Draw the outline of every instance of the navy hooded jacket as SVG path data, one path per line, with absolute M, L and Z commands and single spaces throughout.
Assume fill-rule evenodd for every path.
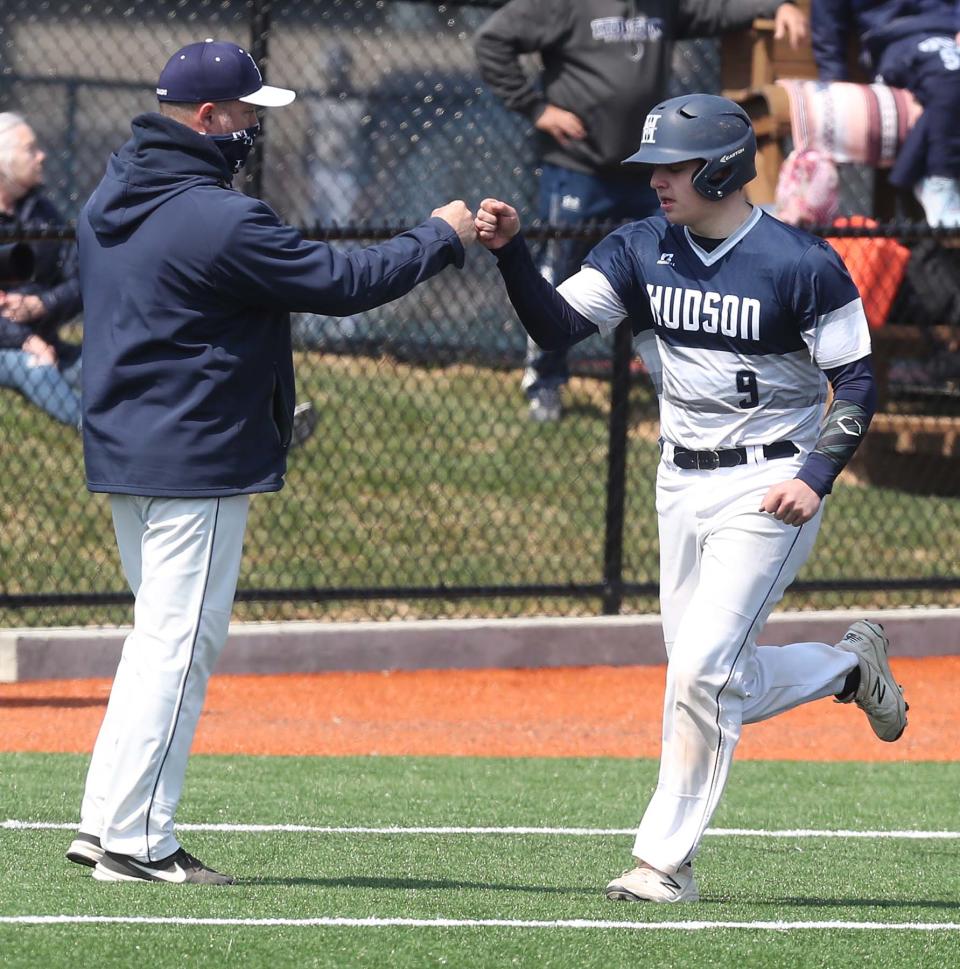
M 877 71 L 884 49 L 890 44 L 905 37 L 924 32 L 950 34 L 960 31 L 960 2 L 956 0 L 815 0 L 811 6 L 811 40 L 819 78 L 824 81 L 848 81 L 847 53 L 850 37 L 857 37 L 865 67 L 871 72 Z
M 87 486 L 91 491 L 152 496 L 225 496 L 281 489 L 295 401 L 289 317 L 291 310 L 339 316 L 361 312 L 397 298 L 451 263 L 463 266 L 464 250 L 453 228 L 435 217 L 383 244 L 341 253 L 326 244 L 306 241 L 261 201 L 231 189 L 229 167 L 212 139 L 157 113 L 134 118 L 132 139 L 111 157 L 105 176 L 81 212 L 78 227 L 80 274 L 84 306 L 83 427 Z

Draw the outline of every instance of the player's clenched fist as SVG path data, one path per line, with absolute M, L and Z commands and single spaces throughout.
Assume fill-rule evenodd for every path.
M 436 209 L 431 213 L 431 217 L 438 217 L 444 220 L 454 229 L 464 247 L 476 241 L 477 236 L 474 224 L 474 215 L 466 205 L 464 201 L 458 199 Z
M 482 201 L 475 220 L 476 230 L 480 243 L 490 250 L 499 249 L 512 239 L 520 230 L 520 223 L 517 211 L 507 203 L 495 199 L 487 198 Z
M 809 521 L 816 515 L 821 503 L 821 498 L 812 488 L 800 479 L 796 478 L 770 486 L 759 509 L 769 514 L 788 525 L 799 526 Z

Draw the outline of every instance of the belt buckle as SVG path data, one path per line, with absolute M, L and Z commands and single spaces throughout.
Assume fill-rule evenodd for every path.
M 720 467 L 720 455 L 718 450 L 710 450 L 708 451 L 700 451 L 694 452 L 696 455 L 696 462 L 697 470 L 705 470 L 707 471 L 714 470 Z

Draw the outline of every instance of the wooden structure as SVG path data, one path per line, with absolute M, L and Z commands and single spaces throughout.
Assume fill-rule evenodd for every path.
M 921 327 L 888 324 L 872 331 L 873 351 L 880 401 L 867 439 L 859 450 L 850 470 L 869 482 L 912 490 L 930 490 L 930 481 L 936 481 L 935 492 L 960 496 L 960 416 L 899 412 L 890 398 L 888 377 L 891 361 L 898 358 L 924 358 L 930 356 L 932 337 L 943 346 L 960 341 L 952 326 Z M 750 201 L 763 205 L 773 203 L 779 171 L 784 159 L 784 143 L 792 131 L 787 91 L 775 82 L 781 78 L 816 79 L 817 71 L 809 41 L 794 51 L 787 42 L 774 40 L 774 21 L 758 18 L 749 29 L 724 36 L 721 51 L 722 93 L 743 106 L 753 121 L 757 137 L 757 179 L 747 188 Z M 894 219 L 899 202 L 882 169 L 875 172 L 872 214 L 880 222 Z M 850 51 L 851 78 L 863 80 L 855 48 Z M 799 0 L 798 5 L 809 13 L 809 0 Z
M 784 159 L 783 144 L 792 131 L 788 95 L 776 81 L 780 79 L 816 80 L 817 70 L 809 40 L 794 50 L 786 40 L 774 40 L 774 20 L 756 19 L 749 29 L 724 36 L 721 49 L 722 94 L 742 105 L 753 121 L 757 139 L 757 177 L 748 191 L 749 198 L 757 204 L 771 204 L 774 200 L 778 173 Z M 880 221 L 893 220 L 899 206 L 914 216 L 921 215 L 912 200 L 900 197 L 889 183 L 886 170 L 876 169 L 871 215 Z M 854 44 L 848 54 L 849 77 L 854 81 L 867 82 Z M 809 0 L 798 0 L 797 6 L 809 13 Z

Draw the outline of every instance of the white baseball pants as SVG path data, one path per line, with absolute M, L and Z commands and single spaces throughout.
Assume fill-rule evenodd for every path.
M 669 874 L 692 859 L 723 792 L 742 724 L 763 720 L 808 701 L 838 693 L 857 661 L 853 654 L 819 642 L 757 648 L 756 637 L 810 553 L 820 526 L 823 506 L 813 520 L 799 527 L 784 524 L 758 509 L 769 486 L 793 478 L 801 462 L 798 458 L 767 461 L 752 447 L 750 464 L 710 471 L 683 471 L 664 459 L 658 469 L 657 498 L 660 538 L 661 610 L 668 661 L 663 718 L 662 749 L 658 785 L 642 819 L 634 845 L 634 856 Z
M 103 848 L 149 861 L 161 860 L 179 849 L 172 829 L 175 811 L 180 799 L 189 752 L 212 669 L 227 638 L 229 620 L 238 577 L 249 500 L 247 495 L 218 498 L 172 498 L 111 495 L 111 509 L 124 573 L 135 596 L 134 627 L 125 644 L 90 765 L 81 810 L 80 830 L 100 837 Z

